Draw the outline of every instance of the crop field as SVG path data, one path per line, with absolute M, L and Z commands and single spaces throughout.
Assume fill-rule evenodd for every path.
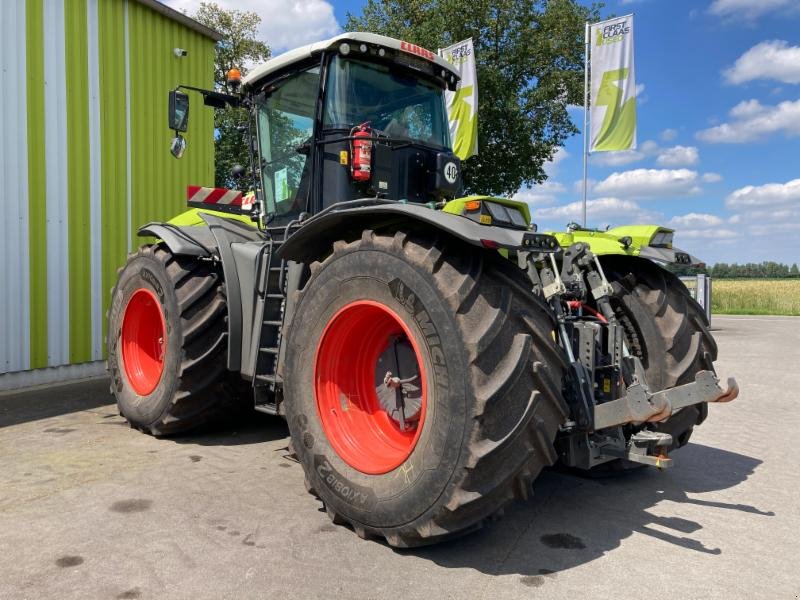
M 721 314 L 744 314 L 800 316 L 800 279 L 715 279 L 712 283 L 712 313 Z

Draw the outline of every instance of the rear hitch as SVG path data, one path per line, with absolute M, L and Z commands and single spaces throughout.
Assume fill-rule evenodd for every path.
M 585 470 L 618 459 L 664 468 L 673 466 L 667 452 L 678 443 L 685 443 L 647 424 L 663 422 L 682 409 L 702 403 L 731 401 L 738 396 L 739 389 L 734 379 L 728 379 L 726 388 L 722 389 L 713 371 L 705 370 L 696 373 L 694 381 L 670 389 L 654 392 L 648 386 L 644 367 L 639 356 L 631 354 L 629 326 L 619 316 L 626 310 L 618 305 L 620 284 L 611 284 L 605 274 L 601 262 L 586 243 L 579 242 L 561 250 L 561 267 L 553 254 L 517 252 L 518 266 L 526 271 L 534 293 L 549 304 L 555 316 L 553 337 L 563 349 L 568 366 L 562 390 L 570 415 L 560 426 L 556 445 L 562 464 Z M 681 418 L 692 418 L 684 413 Z
M 663 421 L 680 409 L 704 402 L 730 402 L 738 396 L 739 389 L 735 379 L 729 377 L 725 391 L 718 386 L 718 380 L 712 371 L 698 371 L 694 382 L 655 393 L 650 392 L 641 374 L 641 367 L 637 358 L 635 382 L 629 386 L 624 397 L 595 406 L 595 429 L 616 428 L 630 423 L 635 425 Z M 667 453 L 673 442 L 672 435 L 643 428 L 631 436 L 624 448 L 616 444 L 597 444 L 599 459 L 618 458 L 663 469 L 674 465 Z
M 619 449 L 613 446 L 601 447 L 601 454 L 613 458 L 621 458 L 629 461 L 656 467 L 660 469 L 672 467 L 674 462 L 668 457 L 667 452 L 673 441 L 672 436 L 666 433 L 644 429 L 632 435 L 626 449 Z
M 694 382 L 653 393 L 649 389 L 643 379 L 638 380 L 627 388 L 627 394 L 621 398 L 597 405 L 594 410 L 594 422 L 595 430 L 632 423 L 636 424 L 663 421 L 679 409 L 704 402 L 730 402 L 738 396 L 739 388 L 734 378 L 727 379 L 727 389 L 724 390 L 717 385 L 718 381 L 713 372 L 704 370 L 697 373 Z

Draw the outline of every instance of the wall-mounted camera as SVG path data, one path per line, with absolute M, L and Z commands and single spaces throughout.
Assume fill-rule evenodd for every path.
M 184 57 L 188 55 L 188 54 L 187 50 L 180 48 L 174 48 L 173 52 L 176 57 Z

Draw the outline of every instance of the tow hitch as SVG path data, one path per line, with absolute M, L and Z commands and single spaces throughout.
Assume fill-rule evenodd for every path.
M 657 422 L 666 419 L 679 409 L 703 402 L 730 402 L 738 396 L 739 390 L 735 379 L 729 377 L 726 390 L 721 389 L 717 384 L 718 380 L 711 371 L 699 371 L 694 382 L 655 393 L 651 393 L 642 379 L 627 388 L 627 393 L 624 397 L 594 406 L 594 422 L 595 430 L 631 423 Z
M 629 386 L 625 397 L 594 406 L 594 421 L 596 430 L 631 424 L 662 421 L 680 409 L 704 402 L 726 403 L 738 397 L 739 389 L 734 378 L 728 378 L 725 391 L 718 386 L 718 380 L 711 371 L 699 371 L 694 382 L 652 394 L 643 379 Z M 598 451 L 597 459 L 610 458 L 619 458 L 664 469 L 674 465 L 667 453 L 673 441 L 669 434 L 644 428 L 631 436 L 626 447 L 619 447 L 616 436 L 611 436 L 594 442 Z

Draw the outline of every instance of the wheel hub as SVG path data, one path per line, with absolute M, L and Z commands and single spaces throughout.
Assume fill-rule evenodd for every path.
M 390 339 L 386 348 L 379 357 L 375 369 L 375 391 L 381 408 L 400 426 L 400 430 L 404 431 L 415 427 L 419 417 L 422 404 L 419 370 L 414 350 L 407 338 L 396 336 Z
M 166 325 L 159 300 L 150 289 L 140 288 L 133 293 L 125 307 L 121 331 L 122 364 L 127 378 L 135 392 L 141 396 L 149 395 L 159 384 L 163 371 L 166 346 Z
M 346 305 L 331 318 L 321 337 L 315 358 L 315 389 L 317 408 L 323 430 L 334 450 L 351 467 L 368 474 L 380 474 L 388 472 L 403 464 L 413 450 L 423 428 L 426 402 L 425 376 L 419 349 L 408 327 L 394 311 L 378 302 L 363 300 Z

